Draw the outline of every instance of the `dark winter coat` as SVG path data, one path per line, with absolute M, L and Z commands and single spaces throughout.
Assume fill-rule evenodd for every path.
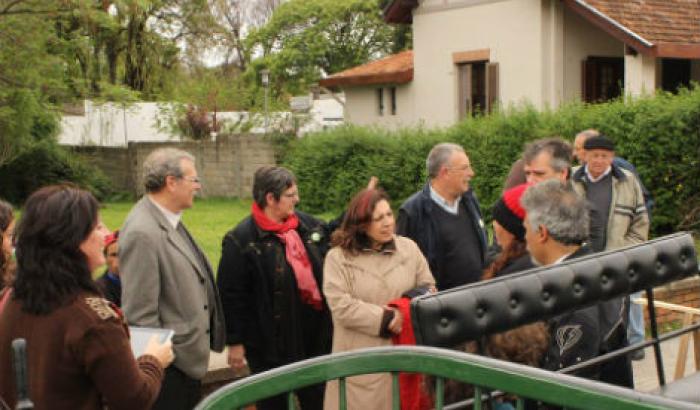
M 218 270 L 217 282 L 221 296 L 226 325 L 226 345 L 244 344 L 252 372 L 259 371 L 330 352 L 332 327 L 329 310 L 324 298 L 322 311 L 317 311 L 300 300 L 295 274 L 286 259 L 284 246 L 275 233 L 260 229 L 250 215 L 224 236 L 222 247 L 222 255 Z M 313 269 L 313 273 L 320 291 L 323 285 L 323 261 L 328 248 L 328 233 L 323 223 L 308 215 L 297 211 L 299 222 L 297 230 L 304 244 Z
M 438 231 L 437 222 L 432 215 L 438 205 L 430 197 L 430 185 L 426 184 L 422 190 L 412 195 L 400 208 L 398 217 L 396 230 L 397 234 L 411 238 L 416 242 L 428 261 L 429 266 L 439 286 L 444 281 L 438 267 L 444 265 L 439 261 L 441 245 L 441 235 Z M 485 264 L 487 247 L 487 239 L 479 204 L 471 189 L 461 196 L 460 202 L 465 208 L 476 236 L 479 240 L 480 252 L 482 256 L 480 261 L 475 261 L 475 270 L 478 278 Z

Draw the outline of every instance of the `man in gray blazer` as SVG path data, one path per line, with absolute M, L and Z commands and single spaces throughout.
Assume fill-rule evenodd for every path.
M 223 351 L 225 330 L 222 308 L 210 265 L 206 257 L 180 220 L 183 210 L 192 207 L 195 194 L 201 188 L 193 156 L 187 152 L 171 148 L 154 150 L 144 161 L 143 178 L 146 193 L 132 209 L 121 231 L 119 252 L 122 274 L 122 307 L 129 325 L 174 329 L 175 333 L 172 341 L 176 359 L 166 371 L 165 378 L 154 409 L 192 409 L 200 399 L 201 380 L 207 371 L 210 350 Z

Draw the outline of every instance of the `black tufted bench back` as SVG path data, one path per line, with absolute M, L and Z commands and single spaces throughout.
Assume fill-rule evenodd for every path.
M 493 333 L 503 331 L 539 320 L 547 319 L 565 312 L 592 305 L 599 302 L 685 278 L 698 273 L 698 264 L 693 238 L 689 233 L 677 233 L 634 246 L 596 254 L 565 262 L 554 266 L 534 268 L 520 273 L 460 287 L 415 299 L 411 303 L 412 317 L 417 344 L 445 347 L 449 347 Z

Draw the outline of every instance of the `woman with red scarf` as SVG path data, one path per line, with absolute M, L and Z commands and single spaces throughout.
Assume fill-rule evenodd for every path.
M 325 224 L 311 216 L 295 210 L 299 195 L 295 178 L 289 170 L 281 167 L 262 167 L 254 174 L 252 213 L 224 236 L 217 280 L 225 316 L 229 365 L 235 370 L 242 370 L 246 365 L 255 373 L 312 357 L 329 353 L 332 330 L 329 310 L 321 292 L 323 260 L 328 247 L 328 237 Z M 303 410 L 322 408 L 324 385 L 318 385 L 296 391 Z M 281 395 L 257 404 L 258 409 L 287 409 L 285 396 Z

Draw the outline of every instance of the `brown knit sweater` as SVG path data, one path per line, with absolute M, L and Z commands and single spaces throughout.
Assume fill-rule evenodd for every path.
M 13 409 L 16 401 L 15 383 L 11 360 L 11 341 L 19 337 L 27 339 L 27 363 L 29 382 L 29 394 L 37 410 L 48 409 L 65 410 L 90 409 L 102 409 L 106 404 L 110 410 L 127 409 L 149 409 L 158 395 L 163 377 L 163 369 L 155 357 L 147 355 L 134 360 L 124 323 L 119 313 L 103 299 L 89 294 L 80 294 L 68 305 L 61 307 L 46 315 L 39 316 L 23 312 L 17 300 L 10 300 L 0 315 L 0 397 Z

